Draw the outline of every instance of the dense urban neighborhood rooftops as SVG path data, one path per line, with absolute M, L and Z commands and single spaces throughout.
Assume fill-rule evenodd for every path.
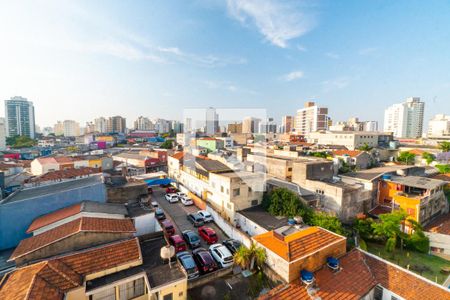
M 394 166 L 386 166 L 368 169 L 366 170 L 362 170 L 355 172 L 343 174 L 342 176 L 347 177 L 351 177 L 364 180 L 370 181 L 375 179 L 387 173 L 391 173 L 395 172 L 399 170 L 405 170 L 414 168 L 418 168 L 414 166 L 400 165 L 396 165 Z
M 410 176 L 393 176 L 388 179 L 391 182 L 407 186 L 419 188 L 424 189 L 433 189 L 437 188 L 446 184 L 445 182 L 440 180 L 427 178 L 426 177 Z
M 424 230 L 430 232 L 444 234 L 446 235 L 450 235 L 450 213 L 446 213 L 446 214 L 441 215 L 436 218 L 427 225 L 425 226 Z
M 259 205 L 242 210 L 238 211 L 238 212 L 250 220 L 261 226 L 267 230 L 272 230 L 286 225 L 288 221 L 288 217 L 279 217 L 273 216 L 266 211 Z

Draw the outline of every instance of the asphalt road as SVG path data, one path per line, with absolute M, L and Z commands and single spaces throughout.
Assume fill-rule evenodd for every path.
M 181 235 L 182 230 L 192 230 L 198 232 L 197 228 L 194 227 L 187 219 L 187 214 L 197 212 L 199 209 L 194 205 L 189 206 L 185 206 L 179 201 L 176 203 L 169 203 L 165 198 L 165 189 L 157 187 L 155 187 L 151 196 L 151 201 L 157 201 L 160 207 L 165 213 L 167 219 L 171 220 L 176 228 L 176 234 Z M 228 238 L 224 232 L 213 222 L 205 224 L 205 226 L 212 228 L 216 233 L 219 239 L 219 243 Z M 209 247 L 203 239 L 201 239 L 201 246 L 206 249 L 209 249 Z

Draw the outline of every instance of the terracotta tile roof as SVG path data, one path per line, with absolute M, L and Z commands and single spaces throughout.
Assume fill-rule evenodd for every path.
M 450 173 L 445 173 L 447 174 L 438 174 L 431 177 L 433 179 L 437 179 L 445 181 L 450 182 Z
M 411 272 L 401 268 L 367 253 L 364 253 L 366 263 L 379 284 L 385 288 L 406 299 L 415 300 L 421 300 L 425 299 L 430 300 L 435 300 L 450 299 L 450 292 L 444 287 L 434 283 Z
M 442 215 L 438 217 L 426 226 L 425 226 L 424 230 L 426 231 L 443 234 L 450 235 L 450 213 L 448 213 Z
M 366 264 L 364 263 L 363 254 L 357 250 L 353 250 L 340 259 L 340 265 L 341 269 L 338 273 L 330 270 L 325 266 L 314 274 L 315 278 L 316 290 L 315 296 L 324 299 L 360 299 L 370 291 L 377 283 Z M 278 286 L 260 299 L 311 299 L 307 290 L 300 280 L 297 280 L 291 284 Z
M 336 242 L 345 240 L 345 237 L 340 236 L 318 227 L 310 227 L 284 237 L 277 237 L 277 233 L 271 231 L 253 237 L 254 240 L 261 244 L 287 261 L 293 261 L 302 257 L 312 254 L 322 248 Z
M 136 230 L 131 220 L 129 219 L 114 219 L 98 218 L 82 217 L 75 220 L 59 226 L 45 232 L 41 234 L 24 239 L 21 241 L 12 254 L 10 260 L 33 252 L 41 248 L 68 237 L 82 231 L 99 232 L 107 232 L 109 233 L 114 232 L 118 233 L 125 232 L 135 232 Z
M 129 240 L 118 242 L 104 246 L 86 250 L 78 253 L 62 257 L 58 259 L 77 273 L 84 276 L 104 270 L 110 269 L 136 260 L 142 260 L 142 257 L 138 239 L 134 238 Z
M 409 152 L 418 156 L 424 155 L 423 154 L 423 153 L 427 152 L 419 149 L 413 149 L 406 152 Z
M 37 218 L 34 220 L 27 230 L 26 233 L 30 233 L 38 229 L 53 223 L 60 220 L 64 219 L 77 214 L 81 212 L 82 203 L 77 203 L 77 204 L 70 206 L 64 208 L 50 213 Z
M 369 293 L 376 285 L 380 285 L 405 299 L 450 299 L 450 294 L 445 288 L 398 267 L 357 249 L 354 249 L 340 259 L 341 270 L 337 272 L 333 272 L 325 266 L 314 274 L 315 280 L 314 290 L 315 292 L 311 298 L 305 286 L 298 280 L 292 283 L 278 286 L 259 298 L 261 300 L 277 299 L 281 300 L 308 299 L 316 299 L 313 297 L 319 297 L 324 300 L 335 300 L 360 299 Z
M 61 156 L 58 156 L 54 157 L 54 158 L 57 163 L 73 163 L 74 161 L 75 160 L 71 157 Z
M 36 183 L 48 181 L 53 181 L 61 179 L 68 179 L 100 173 L 100 170 L 97 168 L 83 167 L 85 168 L 79 168 L 75 169 L 75 168 L 63 170 L 58 170 L 49 172 L 37 177 L 33 177 L 27 180 L 26 179 L 26 183 Z
M 174 154 L 171 156 L 171 157 L 178 160 L 183 159 L 184 155 L 184 152 L 178 152 Z
M 363 151 L 353 150 L 335 150 L 331 152 L 336 156 L 342 156 L 347 155 L 351 157 L 355 157 L 363 153 Z
M 38 160 L 41 165 L 48 164 L 53 163 L 51 164 L 56 164 L 57 162 L 54 157 L 40 157 L 36 159 Z
M 35 300 L 48 299 L 64 299 L 64 293 L 72 289 L 83 285 L 83 277 L 87 275 L 101 271 L 110 269 L 135 261 L 142 260 L 138 239 L 133 237 L 133 239 L 112 243 L 54 259 L 44 261 L 18 269 L 4 276 L 0 284 L 0 299 L 31 299 Z

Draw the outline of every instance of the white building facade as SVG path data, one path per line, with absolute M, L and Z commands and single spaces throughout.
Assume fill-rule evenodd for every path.
M 423 122 L 425 103 L 421 101 L 419 97 L 409 97 L 405 102 L 392 105 L 385 110 L 384 123 L 384 132 L 393 132 L 394 136 L 400 138 L 418 138 L 422 136 L 423 132 Z
M 329 119 L 328 114 L 328 108 L 323 108 L 319 107 L 313 102 L 306 102 L 304 108 L 298 110 L 295 119 L 294 124 L 295 132 L 299 134 L 306 134 L 312 132 L 328 129 L 328 123 Z
M 438 114 L 432 118 L 429 122 L 428 124 L 428 128 L 427 137 L 430 138 L 450 138 L 450 115 Z

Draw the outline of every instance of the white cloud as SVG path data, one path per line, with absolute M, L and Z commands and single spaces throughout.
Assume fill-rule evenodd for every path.
M 349 77 L 338 77 L 336 78 L 324 81 L 322 83 L 324 91 L 327 92 L 334 90 L 344 89 L 345 88 L 350 84 L 351 80 Z
M 256 95 L 259 93 L 253 90 L 240 87 L 231 82 L 227 81 L 221 81 L 205 80 L 201 82 L 206 85 L 208 89 L 215 89 L 222 90 L 234 93 L 243 93 L 247 94 Z
M 315 23 L 314 17 L 310 14 L 305 14 L 300 6 L 301 2 L 297 1 L 290 1 L 282 3 L 274 0 L 227 0 L 227 7 L 230 15 L 242 23 L 247 25 L 250 23 L 255 25 L 261 33 L 268 41 L 277 46 L 282 48 L 286 48 L 289 40 L 300 37 L 309 31 L 314 27 Z
M 336 53 L 332 52 L 327 52 L 326 54 L 325 52 L 325 56 L 329 57 L 327 58 L 335 59 L 339 59 L 340 57 L 340 55 Z
M 297 45 L 296 49 L 297 47 L 297 51 L 298 50 L 302 52 L 306 52 L 307 50 L 307 48 L 301 45 Z
M 284 75 L 281 78 L 286 81 L 291 81 L 296 80 L 302 78 L 303 78 L 304 74 L 302 71 L 297 70 Z

